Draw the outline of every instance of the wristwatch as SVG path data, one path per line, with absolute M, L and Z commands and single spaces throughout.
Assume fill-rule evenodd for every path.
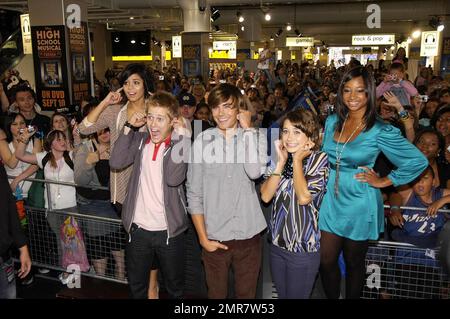
M 407 112 L 409 111 L 403 110 L 399 112 L 398 113 L 401 120 L 405 120 L 409 118 L 409 113 Z
M 141 128 L 137 127 L 136 127 L 131 124 L 127 121 L 124 125 L 125 126 L 129 128 L 134 131 L 137 131 Z

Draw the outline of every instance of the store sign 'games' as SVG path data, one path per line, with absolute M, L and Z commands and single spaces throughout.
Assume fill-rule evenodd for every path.
M 352 45 L 390 45 L 395 43 L 395 35 L 393 34 L 384 35 L 380 34 L 375 34 L 371 35 L 353 35 L 352 38 Z
M 314 38 L 312 37 L 286 37 L 286 46 L 289 47 L 313 47 L 314 45 Z

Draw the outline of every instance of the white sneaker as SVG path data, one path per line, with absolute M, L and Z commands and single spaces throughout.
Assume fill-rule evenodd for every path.
M 40 268 L 39 267 L 38 272 L 42 274 L 46 274 L 50 272 L 50 270 L 46 268 Z

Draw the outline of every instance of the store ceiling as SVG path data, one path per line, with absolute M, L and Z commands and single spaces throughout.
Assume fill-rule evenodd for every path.
M 253 0 L 208 0 L 209 5 L 216 7 L 220 10 L 221 16 L 212 25 L 212 30 L 216 24 L 220 29 L 229 33 L 236 33 L 239 26 L 236 15 L 238 9 L 245 17 L 253 16 L 255 21 L 260 21 L 262 26 L 262 39 L 267 39 L 288 23 L 293 25 L 292 30 L 299 29 L 304 35 L 319 36 L 330 44 L 344 44 L 349 34 L 369 32 L 374 33 L 395 33 L 399 36 L 407 36 L 413 27 L 425 25 L 432 15 L 439 15 L 449 21 L 450 9 L 450 1 L 442 0 L 393 0 L 375 1 L 381 8 L 382 29 L 367 29 L 366 20 L 369 15 L 366 10 L 368 5 L 375 2 L 371 0 L 307 0 L 293 1 L 273 0 L 269 1 Z M 183 30 L 183 17 L 178 0 L 86 0 L 88 7 L 88 18 L 90 23 L 97 23 L 106 24 L 111 29 L 124 31 L 141 30 L 151 30 L 161 37 L 170 36 Z M 27 12 L 27 1 L 16 1 L 0 0 L 0 8 L 8 9 L 23 12 Z M 273 18 L 268 22 L 264 20 L 263 15 L 269 9 Z

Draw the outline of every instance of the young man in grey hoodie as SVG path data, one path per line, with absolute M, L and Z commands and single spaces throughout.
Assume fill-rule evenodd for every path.
M 129 284 L 132 298 L 147 299 L 150 269 L 156 256 L 163 275 L 165 287 L 171 298 L 181 298 L 183 294 L 183 279 L 184 233 L 187 228 L 186 206 L 183 185 L 186 177 L 187 165 L 178 155 L 182 155 L 183 149 L 178 143 L 190 144 L 190 138 L 184 137 L 185 128 L 182 121 L 178 121 L 178 102 L 170 93 L 161 92 L 153 95 L 148 101 L 146 114 L 135 113 L 125 125 L 123 132 L 118 139 L 110 159 L 111 168 L 120 169 L 133 164 L 133 169 L 122 211 L 122 220 L 125 228 L 129 235 L 129 240 L 126 247 L 126 264 Z M 142 125 L 147 125 L 148 132 L 137 132 Z M 175 148 L 179 150 L 176 155 L 171 151 Z

